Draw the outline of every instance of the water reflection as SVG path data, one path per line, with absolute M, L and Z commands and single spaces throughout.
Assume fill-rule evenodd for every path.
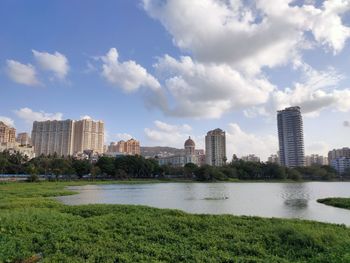
M 268 217 L 297 218 L 315 220 L 326 222 L 339 223 L 350 225 L 350 211 L 332 207 L 317 203 L 316 199 L 321 198 L 335 196 L 342 197 L 350 197 L 350 183 L 331 183 L 312 182 L 308 183 L 177 183 L 155 184 L 129 185 L 101 185 L 73 187 L 81 193 L 72 196 L 58 197 L 64 203 L 73 205 L 78 204 L 100 203 L 117 204 L 132 204 L 145 205 L 162 208 L 167 208 L 180 209 L 192 213 L 250 215 Z

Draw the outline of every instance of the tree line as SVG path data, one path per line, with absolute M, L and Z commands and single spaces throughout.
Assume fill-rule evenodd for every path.
M 340 179 L 335 170 L 328 165 L 307 167 L 287 168 L 274 163 L 248 162 L 240 160 L 234 160 L 221 167 L 216 167 L 205 165 L 199 167 L 191 162 L 182 167 L 174 167 L 170 165 L 159 166 L 157 159 L 149 159 L 139 156 L 100 157 L 97 162 L 92 163 L 88 160 L 79 160 L 69 156 L 65 157 L 56 155 L 57 154 L 46 156 L 42 155 L 29 160 L 24 156 L 19 153 L 11 154 L 6 151 L 0 153 L 0 174 L 28 174 L 32 176 L 31 180 L 36 180 L 38 175 L 44 175 L 51 179 L 78 179 L 84 177 L 94 179 L 117 179 L 140 178 L 156 178 L 175 177 L 203 181 L 226 180 L 282 180 L 286 179 L 297 180 L 325 180 Z M 342 179 L 350 179 L 350 170 L 342 176 Z

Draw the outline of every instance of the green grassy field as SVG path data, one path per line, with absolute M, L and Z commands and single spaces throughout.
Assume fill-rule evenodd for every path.
M 75 194 L 64 187 L 83 183 L 63 183 L 43 182 L 41 183 L 14 183 L 0 184 L 0 262 L 70 262 L 325 262 L 350 262 L 350 229 L 344 226 L 297 220 L 269 219 L 253 217 L 241 217 L 226 215 L 193 215 L 174 210 L 158 209 L 140 206 L 106 205 L 66 206 L 54 200 L 53 196 Z
M 320 199 L 316 200 L 320 203 L 321 203 L 332 206 L 346 209 L 350 209 L 350 198 L 339 198 L 331 197 L 333 198 L 328 198 Z

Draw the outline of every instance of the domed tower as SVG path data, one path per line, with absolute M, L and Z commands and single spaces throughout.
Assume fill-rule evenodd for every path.
M 195 155 L 195 143 L 191 138 L 190 136 L 185 142 L 184 146 L 185 150 L 185 155 L 187 156 L 191 155 Z

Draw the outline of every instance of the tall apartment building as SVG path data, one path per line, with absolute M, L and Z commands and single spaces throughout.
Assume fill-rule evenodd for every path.
M 74 121 L 74 140 L 73 153 L 81 153 L 85 150 L 92 150 L 100 154 L 104 153 L 104 123 L 101 121 L 95 121 L 91 119 L 82 119 L 84 120 Z
M 100 121 L 87 120 L 78 121 L 70 120 L 59 121 L 55 120 L 51 121 L 44 121 L 40 122 L 36 121 L 33 123 L 32 136 L 32 143 L 34 147 L 36 156 L 38 156 L 42 154 L 47 155 L 56 153 L 61 156 L 61 155 L 65 156 L 72 155 L 75 153 L 81 153 L 86 150 L 91 150 L 99 153 L 103 153 L 104 133 L 104 124 Z
M 21 145 L 31 145 L 31 138 L 30 138 L 28 133 L 24 132 L 22 133 L 18 133 L 16 140 L 16 142 L 20 144 Z
M 36 156 L 38 156 L 42 154 L 47 155 L 56 153 L 60 156 L 67 156 L 73 154 L 73 148 L 74 126 L 74 120 L 69 120 L 59 121 L 55 120 L 51 121 L 42 121 L 40 122 L 36 121 L 33 123 L 32 136 L 32 144 L 33 144 Z
M 0 143 L 14 143 L 16 140 L 16 129 L 5 124 L 4 122 L 0 121 Z
M 227 159 L 226 154 L 226 143 L 225 132 L 218 128 L 216 129 L 208 132 L 205 138 L 206 156 L 206 164 L 214 166 L 220 166 L 224 165 Z
M 278 135 L 279 141 L 279 145 L 280 161 L 281 165 L 288 167 L 292 167 L 305 166 L 304 146 L 303 123 L 301 114 L 300 107 L 296 106 L 297 107 L 291 107 L 281 110 L 277 112 Z

